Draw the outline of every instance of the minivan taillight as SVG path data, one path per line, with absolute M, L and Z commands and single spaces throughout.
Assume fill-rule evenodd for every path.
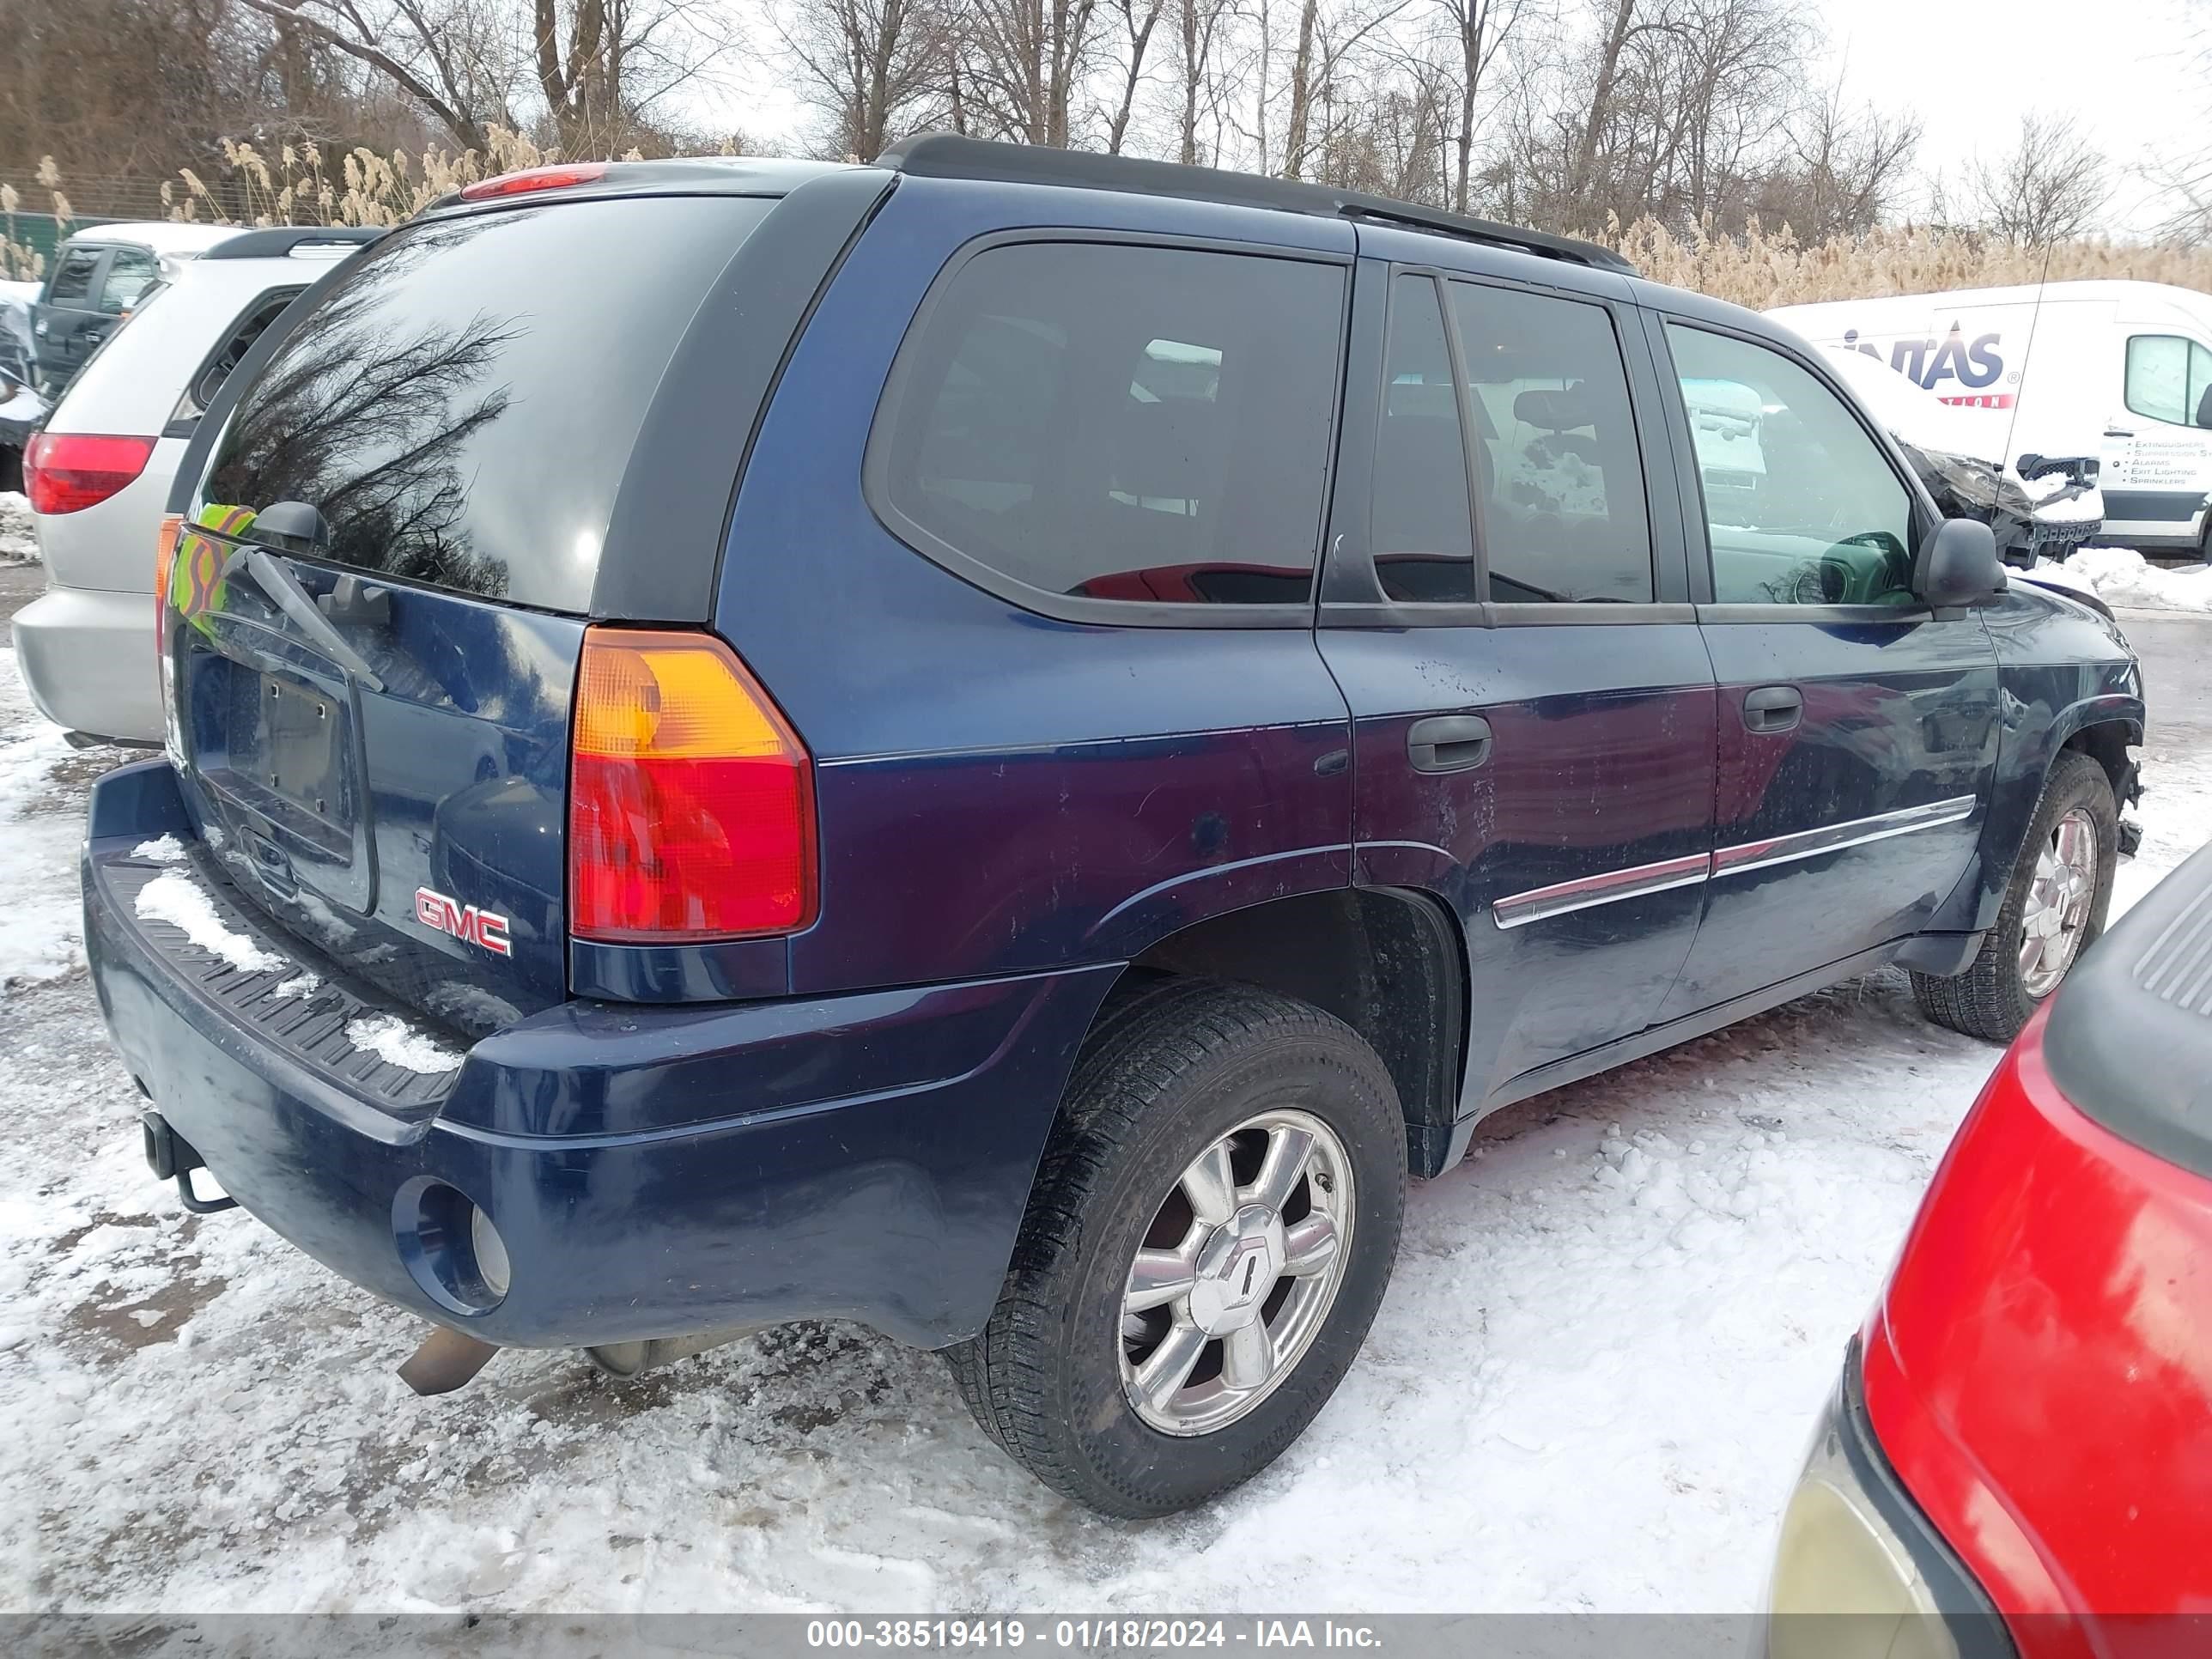
M 22 454 L 25 491 L 33 512 L 47 515 L 64 514 L 94 506 L 119 492 L 142 474 L 154 448 L 154 441 L 144 437 L 42 433 L 32 436 Z
M 586 630 L 580 660 L 574 728 L 569 823 L 569 923 L 574 937 L 614 944 L 692 941 L 796 931 L 811 922 L 818 902 L 811 759 L 795 731 L 727 645 L 707 634 L 598 626 Z

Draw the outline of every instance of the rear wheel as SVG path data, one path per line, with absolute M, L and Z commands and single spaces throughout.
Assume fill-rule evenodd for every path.
M 2002 908 L 1969 969 L 1956 977 L 1912 975 L 1916 1000 L 1927 1018 L 1966 1035 L 2008 1042 L 2058 986 L 2082 950 L 2101 933 L 2108 911 L 2118 850 L 2117 806 L 2107 775 L 2093 757 L 2065 750 L 2057 758 L 2016 861 Z
M 1040 1172 L 1006 1288 L 985 1331 L 947 1356 L 976 1421 L 1012 1456 L 1054 1490 L 1109 1515 L 1143 1518 L 1188 1509 L 1261 1472 L 1306 1427 L 1348 1370 L 1379 1304 L 1397 1248 L 1407 1169 L 1403 1121 L 1393 1083 L 1374 1051 L 1350 1028 L 1310 1006 L 1251 988 L 1200 981 L 1155 981 L 1110 1010 L 1086 1048 Z

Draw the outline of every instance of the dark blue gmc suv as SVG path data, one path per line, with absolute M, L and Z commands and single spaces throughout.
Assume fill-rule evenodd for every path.
M 768 1322 L 836 1316 L 945 1353 L 981 1427 L 1060 1492 L 1123 1516 L 1175 1511 L 1253 1475 L 1303 1430 L 1350 1367 L 1391 1273 L 1407 1179 L 1451 1167 L 1485 1113 L 1888 962 L 1906 967 L 1931 1018 L 1990 1039 L 2011 1035 L 2104 921 L 2144 715 L 2138 665 L 2107 614 L 2005 577 L 1985 525 L 1942 520 L 1896 449 L 1808 347 L 1747 312 L 1646 283 L 1601 248 L 1314 185 L 931 136 L 860 167 L 724 161 L 555 167 L 471 185 L 323 280 L 260 340 L 198 429 L 157 559 L 167 756 L 108 775 L 94 793 L 82 876 L 94 975 L 118 1049 L 145 1094 L 148 1157 L 194 1208 L 240 1204 L 341 1275 L 434 1322 L 410 1380 L 454 1387 L 498 1346 L 582 1346 L 617 1372 Z

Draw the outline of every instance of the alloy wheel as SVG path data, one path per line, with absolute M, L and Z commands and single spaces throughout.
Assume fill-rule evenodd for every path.
M 1318 1118 L 1302 1110 L 1274 1109 L 1251 1117 L 1212 1144 L 1190 1163 L 1158 1206 L 1127 1273 L 1121 1313 L 1121 1373 L 1127 1399 L 1143 1422 L 1165 1433 L 1188 1437 L 1220 1430 L 1256 1408 L 1293 1370 L 1322 1328 L 1344 1278 L 1356 1207 L 1351 1160 L 1339 1137 Z
M 2019 967 L 2023 988 L 2030 997 L 2040 1000 L 2055 990 L 2080 950 L 2095 895 L 2099 865 L 2098 834 L 2094 820 L 2085 808 L 2069 809 L 2038 851 L 2036 866 L 2022 909 Z

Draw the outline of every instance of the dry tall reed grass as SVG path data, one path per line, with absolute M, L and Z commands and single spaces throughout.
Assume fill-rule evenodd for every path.
M 2212 250 L 2079 240 L 2042 249 L 1959 229 L 1909 227 L 1881 229 L 1864 236 L 1802 246 L 1786 227 L 1771 233 L 1755 224 L 1742 237 L 1700 231 L 1683 238 L 1649 218 L 1617 230 L 1609 240 L 1649 277 L 1759 309 L 1783 304 L 2085 277 L 2136 278 L 2212 292 Z M 285 145 L 266 156 L 249 144 L 224 142 L 222 165 L 204 174 L 188 167 L 160 189 L 170 218 L 214 223 L 387 226 L 398 223 L 438 198 L 489 175 L 561 159 L 517 134 L 495 129 L 488 151 L 377 154 L 364 148 L 327 157 L 313 144 Z M 44 268 L 37 253 L 15 236 L 17 192 L 0 185 L 0 276 L 36 278 Z M 57 216 L 67 222 L 76 216 L 51 157 L 37 174 Z

